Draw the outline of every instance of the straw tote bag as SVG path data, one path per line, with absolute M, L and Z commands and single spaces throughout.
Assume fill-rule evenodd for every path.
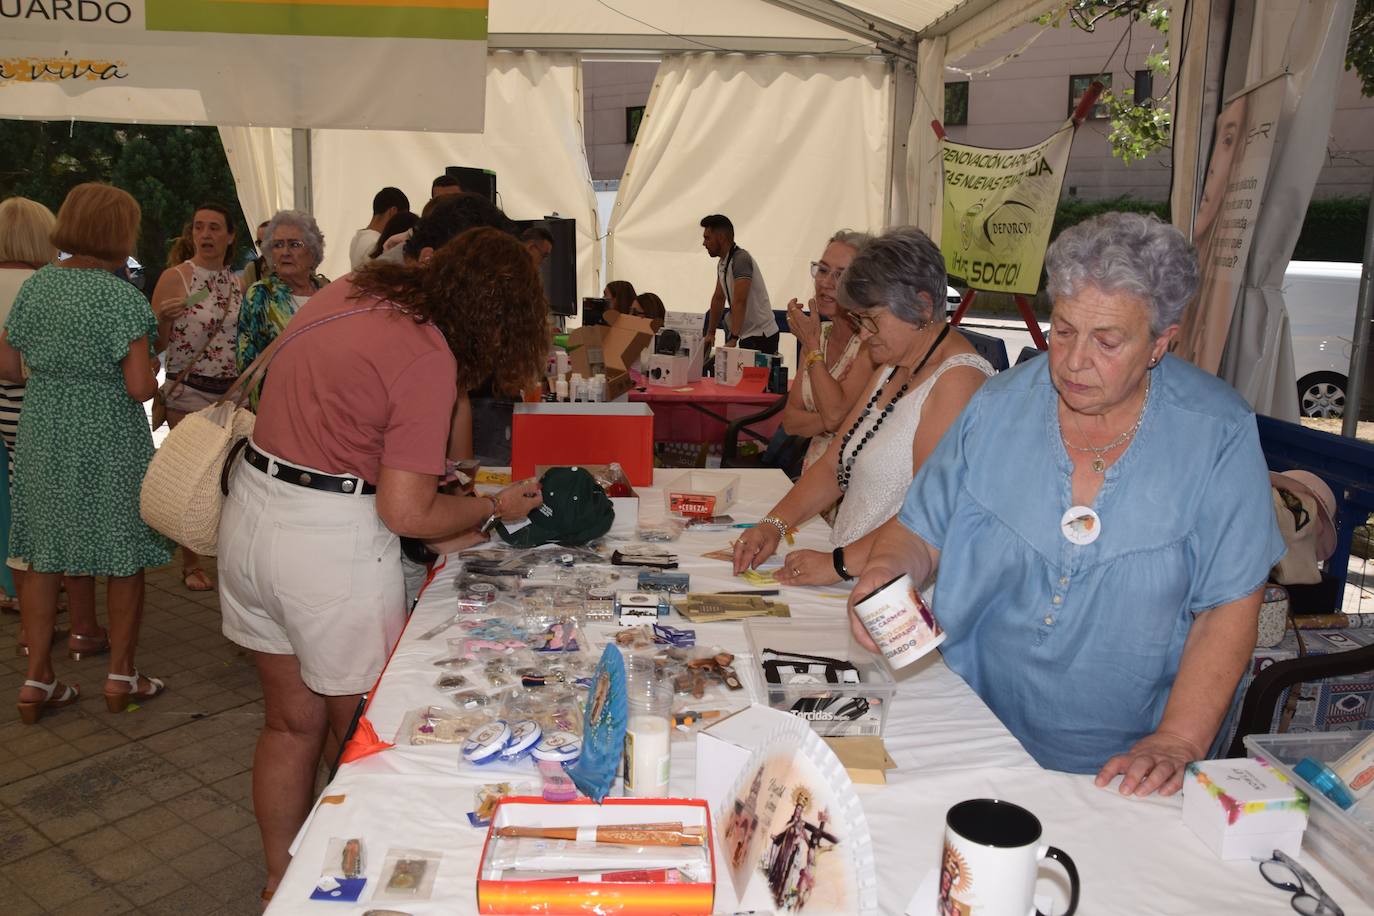
M 148 525 L 176 542 L 202 555 L 217 556 L 218 528 L 223 499 L 228 493 L 228 474 L 232 458 L 246 443 L 253 431 L 256 415 L 241 405 L 282 346 L 310 329 L 350 315 L 392 308 L 382 306 L 356 309 L 315 321 L 288 334 L 279 335 L 256 359 L 217 403 L 187 416 L 171 431 L 154 455 L 145 474 L 140 495 L 140 515 Z

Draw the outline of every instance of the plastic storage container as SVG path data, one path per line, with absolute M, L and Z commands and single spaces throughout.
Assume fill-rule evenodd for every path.
M 1370 735 L 1368 731 L 1248 735 L 1243 742 L 1252 754 L 1267 761 L 1284 773 L 1310 797 L 1308 825 L 1303 844 L 1306 850 L 1358 892 L 1365 902 L 1374 904 L 1374 805 L 1369 797 L 1349 810 L 1343 810 L 1298 775 L 1294 769 L 1301 760 L 1308 758 L 1327 763 L 1333 762 Z
M 882 736 L 897 686 L 883 661 L 853 641 L 846 616 L 833 624 L 790 619 L 774 620 L 761 618 L 744 621 L 762 703 L 806 719 L 821 736 Z M 853 667 L 847 668 L 808 660 L 830 658 Z

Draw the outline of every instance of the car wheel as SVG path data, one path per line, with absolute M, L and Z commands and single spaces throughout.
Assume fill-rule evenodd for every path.
M 1339 418 L 1343 416 L 1347 383 L 1345 376 L 1332 372 L 1317 372 L 1304 377 L 1297 384 L 1300 410 L 1302 416 L 1320 418 Z

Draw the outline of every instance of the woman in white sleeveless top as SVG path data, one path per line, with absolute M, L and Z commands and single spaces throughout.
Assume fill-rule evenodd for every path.
M 941 252 L 922 231 L 909 226 L 887 231 L 861 248 L 844 274 L 838 298 L 879 367 L 826 452 L 761 522 L 743 533 L 734 550 L 735 573 L 760 564 L 775 552 L 785 535 L 844 495 L 832 531 L 833 552 L 801 550 L 791 552 L 776 577 L 786 585 L 824 585 L 861 574 L 877 529 L 896 515 L 915 473 L 983 381 L 994 371 L 944 319 L 946 276 Z
M 233 218 L 225 205 L 205 202 L 195 210 L 191 227 L 192 257 L 161 274 L 151 301 L 158 320 L 159 348 L 166 348 L 165 383 L 160 387 L 169 428 L 177 426 L 184 417 L 217 402 L 237 378 L 235 347 L 243 293 L 238 276 L 232 270 L 235 237 Z M 182 583 L 191 591 L 211 591 L 214 586 L 195 552 L 183 547 Z

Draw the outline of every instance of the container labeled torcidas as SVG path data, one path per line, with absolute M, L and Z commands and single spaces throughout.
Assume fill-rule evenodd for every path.
M 903 574 L 883 585 L 856 603 L 855 612 L 892 668 L 899 669 L 911 664 L 939 646 L 947 636 L 908 575 Z

